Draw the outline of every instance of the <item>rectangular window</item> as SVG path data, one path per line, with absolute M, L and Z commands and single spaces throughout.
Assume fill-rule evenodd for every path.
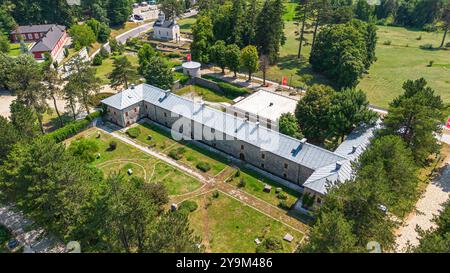
M 167 117 L 167 113 L 164 113 L 164 117 Z
M 244 150 L 244 145 L 241 145 L 241 150 Z
M 284 178 L 287 178 L 287 174 L 285 172 L 283 175 Z
M 234 115 L 236 118 L 238 113 L 236 111 L 235 113 L 234 111 Z
M 263 163 L 261 163 L 261 168 L 265 168 L 265 164 Z
M 285 170 L 286 169 L 288 168 L 288 164 L 286 162 L 284 165 Z
M 134 112 L 136 113 L 137 112 L 137 108 L 134 108 Z
M 262 160 L 263 159 L 265 159 L 265 154 L 263 152 L 261 155 Z
M 128 118 L 128 112 L 125 112 L 125 113 Z

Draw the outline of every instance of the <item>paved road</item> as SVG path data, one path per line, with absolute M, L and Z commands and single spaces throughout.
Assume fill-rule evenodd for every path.
M 417 237 L 416 226 L 418 226 L 425 231 L 436 226 L 433 221 L 433 217 L 440 214 L 443 209 L 443 204 L 449 199 L 450 189 L 450 155 L 446 160 L 446 164 L 441 175 L 432 181 L 428 186 L 425 192 L 416 205 L 417 212 L 409 216 L 405 224 L 397 232 L 397 252 L 404 252 L 408 242 L 413 246 L 418 245 L 419 242 Z

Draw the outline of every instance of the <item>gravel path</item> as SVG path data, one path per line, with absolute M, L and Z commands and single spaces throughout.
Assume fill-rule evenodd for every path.
M 450 157 L 447 157 L 445 166 L 441 176 L 438 177 L 428 185 L 427 189 L 417 204 L 416 208 L 418 212 L 411 214 L 406 221 L 405 225 L 400 228 L 397 233 L 398 236 L 396 241 L 397 245 L 397 252 L 404 252 L 408 242 L 413 246 L 419 243 L 417 236 L 416 227 L 417 226 L 424 230 L 427 230 L 435 226 L 433 220 L 434 216 L 439 214 L 443 208 L 443 204 L 449 199 L 450 189 Z

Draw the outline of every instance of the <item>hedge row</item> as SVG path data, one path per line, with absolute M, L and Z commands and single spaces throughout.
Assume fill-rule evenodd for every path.
M 89 125 L 93 120 L 101 115 L 101 111 L 97 111 L 93 113 L 92 113 L 84 118 L 84 119 L 73 121 L 65 126 L 54 131 L 46 135 L 46 137 L 51 138 L 57 142 L 61 142 L 77 134 L 87 128 Z
M 228 83 L 222 82 L 217 82 L 217 84 L 226 97 L 237 97 L 245 95 L 249 92 L 243 88 L 240 88 Z

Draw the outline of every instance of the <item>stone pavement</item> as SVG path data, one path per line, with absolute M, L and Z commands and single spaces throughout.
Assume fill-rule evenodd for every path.
M 37 229 L 33 227 L 33 222 L 25 217 L 22 212 L 15 211 L 14 206 L 0 206 L 0 224 L 4 226 L 9 229 L 18 241 L 21 246 L 28 246 L 32 252 L 37 253 L 61 253 L 65 252 L 65 246 L 59 242 L 54 239 L 52 239 L 46 235 L 44 229 Z

